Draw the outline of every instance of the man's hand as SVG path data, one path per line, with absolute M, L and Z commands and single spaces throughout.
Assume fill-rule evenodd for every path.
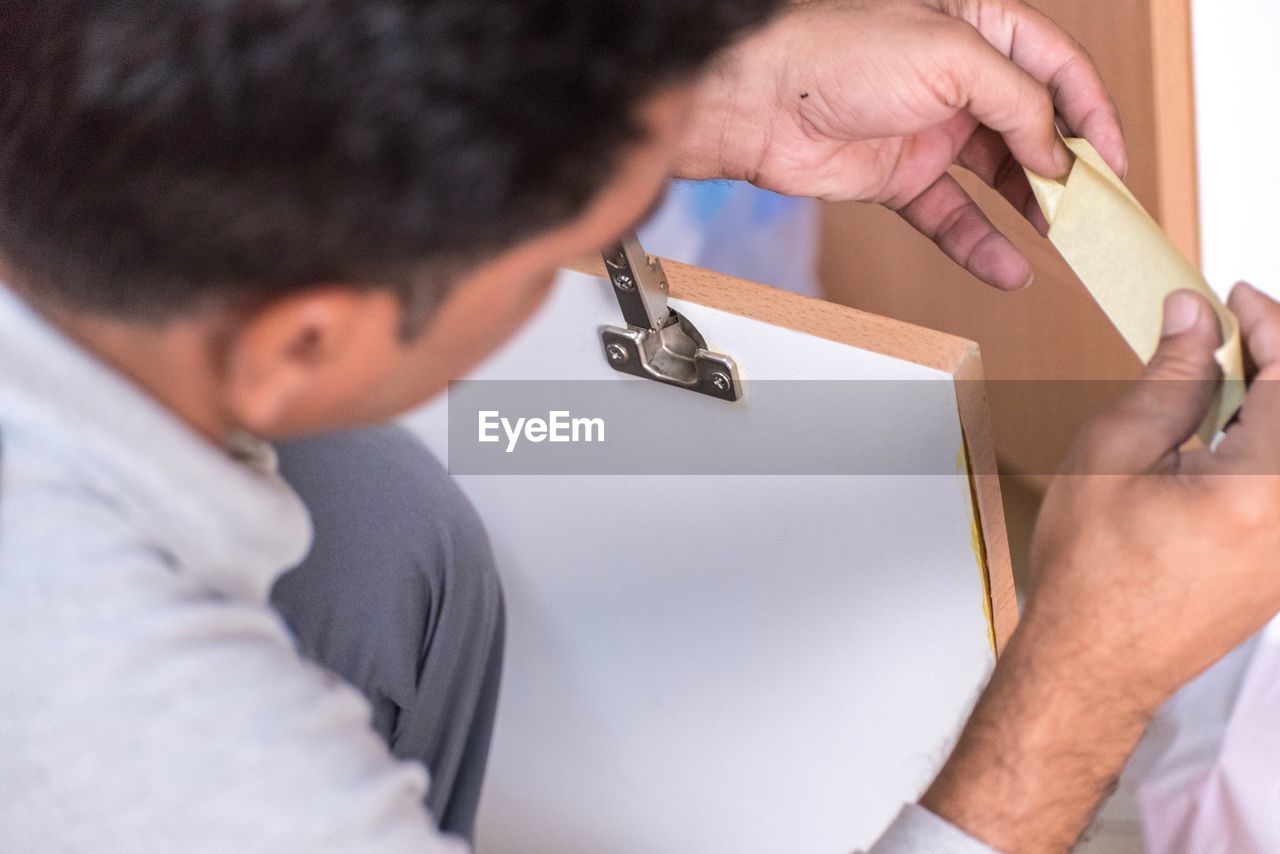
M 1055 131 L 1055 112 L 1068 134 L 1086 136 L 1119 175 L 1126 170 L 1124 143 L 1115 108 L 1085 50 L 1055 24 L 1020 0 L 812 0 L 790 6 L 771 26 L 728 53 L 705 82 L 677 171 L 683 178 L 740 178 L 786 194 L 885 203 L 980 279 L 1007 290 L 1029 283 L 1031 268 L 1019 251 L 990 223 L 947 170 L 954 162 L 972 171 L 997 190 L 1043 232 L 1047 227 L 1020 166 L 1057 178 L 1069 169 L 1072 158 Z
M 1212 352 L 1218 341 L 1216 318 L 1204 302 L 1180 293 L 1166 311 L 1166 324 L 1188 327 L 1164 340 L 1145 376 L 1117 407 L 1093 420 L 1080 437 L 1066 464 L 1066 476 L 1057 479 L 1046 498 L 1032 548 L 1036 575 L 1026 617 L 1033 622 L 1070 622 L 1071 628 L 1107 650 L 1128 650 L 1114 664 L 1136 693 L 1140 675 L 1157 702 L 1248 638 L 1280 610 L 1280 376 L 1280 304 L 1246 285 L 1239 285 L 1229 299 L 1258 370 L 1238 418 L 1215 449 L 1179 450 L 1205 417 L 1218 373 Z M 1099 607 L 1098 592 L 1106 587 L 1110 601 Z
M 1115 406 L 1086 426 L 1046 498 L 1033 543 L 1034 580 L 1025 614 L 949 762 L 921 803 L 1000 851 L 1065 851 L 1076 842 L 1155 710 L 1174 691 L 1261 628 L 1280 608 L 1280 305 L 1247 286 L 1237 286 L 1230 301 L 1259 370 L 1240 415 L 1215 450 L 1180 450 L 1205 417 L 1219 372 L 1212 356 L 1219 339 L 1216 317 L 1204 301 L 1187 291 L 1172 294 L 1166 304 L 1164 340 L 1142 380 Z

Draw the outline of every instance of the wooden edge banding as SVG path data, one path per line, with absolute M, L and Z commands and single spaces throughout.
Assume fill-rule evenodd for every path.
M 774 288 L 663 258 L 661 262 L 669 280 L 671 298 L 685 300 L 755 320 L 954 374 L 977 345 L 965 339 L 818 299 Z M 568 268 L 584 274 L 606 278 L 603 262 L 598 255 L 573 262 Z
M 970 473 L 982 543 L 996 649 L 1002 650 L 1017 623 L 1018 611 L 990 418 L 978 345 L 966 339 L 821 300 L 769 287 L 667 259 L 661 259 L 670 285 L 671 297 L 943 371 L 951 375 L 955 381 L 960 422 L 970 464 Z M 594 256 L 577 261 L 568 268 L 603 279 L 606 275 L 601 258 Z
M 976 344 L 954 375 L 960 419 L 969 460 L 970 475 L 982 536 L 996 652 L 1002 652 L 1018 623 L 1019 613 L 989 409 L 980 354 Z

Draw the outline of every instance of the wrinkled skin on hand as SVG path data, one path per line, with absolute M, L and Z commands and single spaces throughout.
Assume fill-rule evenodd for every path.
M 1043 232 L 1047 228 L 1021 167 L 1059 178 L 1070 168 L 1070 155 L 1057 136 L 1055 117 L 1067 134 L 1087 137 L 1119 175 L 1126 170 L 1124 142 L 1116 109 L 1087 53 L 1065 31 L 1020 0 L 812 0 L 790 6 L 770 27 L 732 50 L 706 81 L 678 170 L 684 178 L 736 177 L 782 193 L 888 205 L 978 278 L 1005 290 L 1027 285 L 1032 274 L 1027 260 L 987 219 L 947 170 L 954 164 L 978 174 Z

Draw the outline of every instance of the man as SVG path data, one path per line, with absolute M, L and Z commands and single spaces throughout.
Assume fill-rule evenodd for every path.
M 13 2 L 0 16 L 0 251 L 8 290 L 0 291 L 0 649 L 1 839 L 6 851 L 442 851 L 460 848 L 427 818 L 421 765 L 393 761 L 385 742 L 403 738 L 426 754 L 441 741 L 406 729 L 440 727 L 458 798 L 473 798 L 477 750 L 500 628 L 493 591 L 467 594 L 485 620 L 471 650 L 451 632 L 419 631 L 411 677 L 465 688 L 465 701 L 426 713 L 419 697 L 387 697 L 369 729 L 369 704 L 300 656 L 267 599 L 271 584 L 307 550 L 308 518 L 261 443 L 381 421 L 437 392 L 508 336 L 537 305 L 558 265 L 607 243 L 642 217 L 668 176 L 748 178 L 776 191 L 885 202 L 978 276 L 1004 289 L 1026 285 L 1030 267 L 944 172 L 956 160 L 1036 217 L 1019 165 L 1059 176 L 1070 164 L 1054 128 L 1055 112 L 1123 172 L 1123 147 L 1114 111 L 1089 61 L 1062 31 L 1016 0 L 799 4 L 723 54 L 734 33 L 765 20 L 766 0 L 197 0 Z M 1143 382 L 1082 436 L 1068 471 L 1052 488 L 1037 541 L 1038 581 L 1024 618 L 948 763 L 919 806 L 910 806 L 877 847 L 881 851 L 1059 850 L 1072 845 L 1158 703 L 1280 609 L 1274 477 L 1276 395 L 1261 381 L 1217 452 L 1179 453 L 1209 403 L 1217 329 L 1206 305 L 1182 292 L 1166 304 L 1164 341 Z M 1280 307 L 1245 288 L 1232 298 L 1263 381 L 1280 371 Z M 473 543 L 464 519 L 431 542 Z M 342 626 L 309 626 L 313 654 Z M 432 806 L 448 825 L 453 803 Z

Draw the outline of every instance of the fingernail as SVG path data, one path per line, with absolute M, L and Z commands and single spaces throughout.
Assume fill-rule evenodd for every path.
M 1035 280 L 1035 275 L 1033 270 L 1028 276 L 1024 283 L 1021 285 L 1020 289 L 1024 289 L 1029 287 L 1033 284 Z
M 1192 328 L 1196 323 L 1200 315 L 1201 309 L 1200 300 L 1188 292 L 1178 291 L 1170 295 L 1165 301 L 1162 331 L 1163 336 L 1172 336 L 1180 334 Z
M 1065 175 L 1070 172 L 1074 162 L 1074 157 L 1064 143 L 1057 141 L 1054 147 L 1054 158 L 1061 175 Z

